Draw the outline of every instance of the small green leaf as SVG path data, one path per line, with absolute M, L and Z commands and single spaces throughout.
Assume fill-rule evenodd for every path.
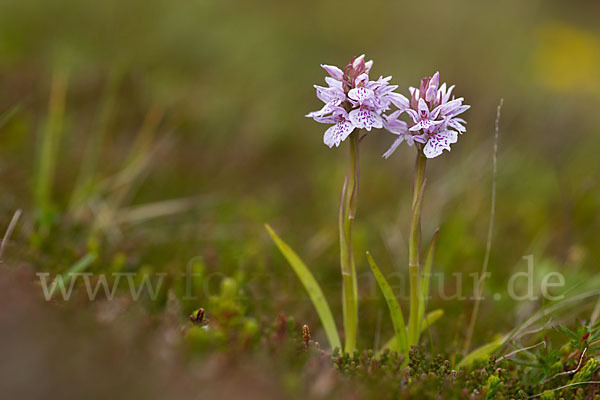
M 91 264 L 95 261 L 96 257 L 97 256 L 93 253 L 87 253 L 85 256 L 80 259 L 68 269 L 67 273 L 77 273 L 82 272 Z
M 379 269 L 369 252 L 366 252 L 369 264 L 387 303 L 394 328 L 395 332 L 396 348 L 399 354 L 407 354 L 408 348 L 408 342 L 406 329 L 404 320 L 402 310 L 392 290 L 387 281 Z
M 265 228 L 302 283 L 316 309 L 332 349 L 337 347 L 341 348 L 341 344 L 335 322 L 329 306 L 320 286 L 310 271 L 304 263 L 298 256 L 273 230 L 268 224 L 265 224 Z
M 421 329 L 421 333 L 425 332 L 425 331 L 439 319 L 444 315 L 444 311 L 441 309 L 436 309 L 436 310 L 429 312 L 425 317 L 422 322 Z
M 480 347 L 474 350 L 463 358 L 457 367 L 459 368 L 463 367 L 467 367 L 471 365 L 477 361 L 484 361 L 488 359 L 490 355 L 500 348 L 505 342 L 508 336 L 500 336 L 495 340 Z
M 86 270 L 96 259 L 96 255 L 93 253 L 87 253 L 87 254 L 70 267 L 65 274 L 57 276 L 52 284 L 52 289 L 51 287 L 50 293 L 54 293 L 54 287 L 59 279 L 63 281 L 63 285 L 69 284 L 73 274 L 80 273 Z
M 421 326 L 421 333 L 425 332 L 428 328 L 444 315 L 444 311 L 441 309 L 437 309 L 427 314 L 423 320 Z M 387 349 L 391 349 L 394 345 L 396 341 L 396 337 L 392 337 L 384 344 L 378 352 L 379 355 L 382 352 Z

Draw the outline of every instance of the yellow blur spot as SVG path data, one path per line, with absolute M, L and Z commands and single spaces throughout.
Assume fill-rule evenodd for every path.
M 542 84 L 553 90 L 564 92 L 600 92 L 600 40 L 596 34 L 579 29 L 575 27 L 559 23 L 544 24 L 545 25 L 538 29 L 537 46 L 533 56 L 533 64 L 536 75 Z

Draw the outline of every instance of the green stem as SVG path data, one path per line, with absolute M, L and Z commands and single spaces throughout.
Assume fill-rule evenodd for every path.
M 50 93 L 48 117 L 42 130 L 40 138 L 40 146 L 37 173 L 35 183 L 35 196 L 36 206 L 43 212 L 47 212 L 51 205 L 51 193 L 57 159 L 59 158 L 59 146 L 62 134 L 65 110 L 65 102 L 67 86 L 67 76 L 65 72 L 57 69 L 53 75 Z
M 339 215 L 340 251 L 340 261 L 343 287 L 342 296 L 345 337 L 345 343 L 344 350 L 348 353 L 353 353 L 356 347 L 356 342 L 358 323 L 358 296 L 356 271 L 355 262 L 352 245 L 352 228 L 356 211 L 357 197 L 358 193 L 359 169 L 358 151 L 359 143 L 359 132 L 354 132 L 349 136 L 350 147 L 348 170 L 344 184 L 341 201 Z
M 420 263 L 421 220 L 421 209 L 425 180 L 424 176 L 426 163 L 426 158 L 421 149 L 418 149 L 413 186 L 413 193 L 412 212 L 409 230 L 409 271 L 410 293 L 410 304 L 409 327 L 408 338 L 409 346 L 417 344 L 419 340 L 420 332 L 419 308 L 420 290 L 420 279 L 419 275 Z

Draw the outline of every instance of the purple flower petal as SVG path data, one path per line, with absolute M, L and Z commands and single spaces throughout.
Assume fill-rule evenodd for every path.
M 453 131 L 443 131 L 431 136 L 423 149 L 424 154 L 428 158 L 434 158 L 438 156 L 442 153 L 444 149 L 450 151 L 450 144 L 457 142 L 457 133 Z
M 366 88 L 361 86 L 362 87 L 358 87 L 351 89 L 348 93 L 348 97 L 349 97 L 354 100 L 359 102 L 359 104 L 363 104 L 364 101 L 373 97 L 374 97 L 374 93 L 373 90 L 369 89 Z
M 337 147 L 352 133 L 355 128 L 353 124 L 349 121 L 343 120 L 328 128 L 324 135 L 323 141 L 327 146 L 331 148 L 335 145 Z
M 426 101 L 431 102 L 436 97 L 437 93 L 437 87 L 435 86 L 429 86 L 426 92 L 425 99 Z
M 460 118 L 456 118 L 456 119 L 453 118 L 448 120 L 448 125 L 456 130 L 461 134 L 466 131 L 466 127 L 463 125 L 462 125 L 460 121 L 457 121 L 461 119 Z M 463 122 L 465 121 L 463 120 L 462 120 Z
M 430 87 L 431 86 L 435 86 L 437 88 L 439 85 L 439 71 L 435 73 L 429 82 Z
M 364 66 L 365 62 L 364 63 L 365 55 L 366 54 L 362 54 L 355 59 L 352 64 L 352 67 L 356 69 L 362 65 Z
M 354 110 L 349 113 L 349 120 L 353 123 L 355 127 L 361 129 L 365 129 L 369 131 L 373 128 L 383 128 L 383 121 L 380 115 L 373 111 L 366 108 L 360 108 Z
M 337 67 L 331 65 L 321 64 L 321 67 L 333 78 L 339 81 L 343 80 L 343 71 Z
M 384 128 L 390 132 L 397 135 L 403 135 L 408 132 L 408 128 L 406 122 L 397 119 L 397 115 L 401 112 L 397 111 L 384 119 Z
M 414 141 L 424 144 L 427 143 L 428 138 L 429 140 L 429 135 L 427 134 L 423 134 L 419 135 L 413 135 L 412 137 Z
M 404 140 L 404 136 L 398 136 L 393 142 L 389 149 L 384 153 L 382 157 L 386 159 L 390 157 L 399 146 Z
M 450 86 L 447 91 L 445 90 L 446 86 L 445 82 L 442 86 L 443 86 L 444 90 L 442 93 L 442 103 L 447 103 L 450 98 L 450 96 L 455 86 L 455 85 Z
M 415 124 L 419 122 L 419 117 L 418 113 L 414 110 L 409 108 L 405 110 L 409 115 Z
M 407 98 L 401 94 L 397 93 L 389 93 L 387 96 L 394 106 L 396 106 L 399 110 L 403 111 L 409 109 L 410 105 L 408 98 Z
M 369 78 L 368 74 L 364 73 L 361 73 L 355 80 L 355 86 L 366 86 L 369 82 Z
M 419 117 L 422 119 L 428 118 L 429 116 L 429 109 L 425 101 L 421 98 L 420 97 L 418 104 L 418 109 Z

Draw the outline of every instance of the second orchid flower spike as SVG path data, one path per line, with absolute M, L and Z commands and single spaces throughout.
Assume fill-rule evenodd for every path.
M 409 87 L 411 98 L 406 108 L 400 111 L 406 113 L 410 116 L 409 129 L 400 133 L 394 132 L 398 137 L 383 157 L 388 158 L 404 140 L 411 146 L 416 142 L 423 144 L 422 151 L 427 158 L 434 158 L 442 154 L 443 150 L 450 150 L 450 145 L 457 142 L 458 136 L 466 131 L 466 121 L 458 116 L 471 107 L 463 104 L 464 98 L 451 97 L 454 85 L 447 88 L 446 83 L 439 85 L 439 71 L 431 77 L 422 79 L 419 88 Z M 399 114 L 393 115 L 394 119 L 388 123 L 396 124 Z

